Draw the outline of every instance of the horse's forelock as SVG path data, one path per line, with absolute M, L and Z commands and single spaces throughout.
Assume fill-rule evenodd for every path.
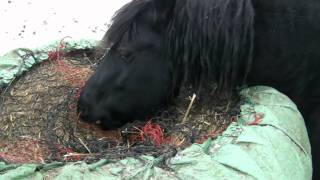
M 101 42 L 104 47 L 109 48 L 118 44 L 125 39 L 135 37 L 137 32 L 138 27 L 137 23 L 142 23 L 138 21 L 143 17 L 144 19 L 148 19 L 147 22 L 141 22 L 144 23 L 149 23 L 150 27 L 153 25 L 158 23 L 162 25 L 165 23 L 161 20 L 169 21 L 167 16 L 169 12 L 174 6 L 175 0 L 133 0 L 127 4 L 117 11 L 113 17 L 111 25 L 107 31 Z M 160 29 L 164 31 L 166 27 L 162 27 L 158 29 Z
M 118 44 L 125 36 L 129 36 L 129 32 L 130 33 L 134 32 L 134 24 L 137 20 L 137 16 L 145 10 L 150 4 L 150 0 L 133 0 L 125 5 L 120 9 L 113 15 L 111 25 L 107 31 L 101 42 L 101 45 L 106 48 L 110 48 L 114 45 Z

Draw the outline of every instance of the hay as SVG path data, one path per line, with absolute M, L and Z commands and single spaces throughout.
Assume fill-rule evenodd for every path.
M 104 158 L 116 160 L 131 156 L 136 157 L 143 154 L 158 156 L 164 153 L 174 155 L 177 149 L 182 149 L 196 142 L 200 143 L 210 137 L 215 137 L 221 133 L 238 113 L 238 105 L 236 99 L 223 98 L 217 99 L 211 91 L 214 87 L 205 87 L 206 91 L 195 92 L 190 88 L 185 87 L 175 103 L 165 111 L 159 112 L 157 116 L 152 118 L 149 125 L 158 125 L 162 131 L 161 143 L 155 144 L 154 139 L 142 130 L 146 126 L 146 122 L 135 121 L 116 131 L 103 131 L 96 125 L 89 124 L 79 121 L 76 111 L 76 102 L 81 88 L 88 77 L 92 74 L 94 65 L 97 61 L 89 55 L 77 52 L 61 59 L 50 60 L 35 66 L 31 70 L 15 80 L 7 89 L 1 89 L 0 124 L 0 158 L 9 162 L 35 162 L 70 161 L 84 160 L 89 162 Z M 190 104 L 192 94 L 197 93 L 197 98 Z M 12 158 L 20 155 L 26 158 Z

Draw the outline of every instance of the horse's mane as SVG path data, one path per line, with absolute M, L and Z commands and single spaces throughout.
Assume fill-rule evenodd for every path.
M 118 10 L 113 16 L 111 20 L 111 25 L 104 36 L 101 42 L 101 46 L 105 48 L 109 48 L 121 42 L 124 37 L 127 36 L 133 32 L 135 28 L 135 24 L 137 16 L 141 13 L 147 8 L 150 3 L 150 1 L 146 0 L 132 0 L 132 1 L 128 3 Z
M 173 18 L 168 29 L 167 46 L 168 57 L 173 63 L 174 70 L 179 72 L 175 73 L 175 81 L 186 81 L 197 86 L 206 81 L 215 82 L 218 84 L 218 88 L 226 90 L 228 88 L 234 87 L 237 83 L 241 84 L 245 79 L 250 68 L 252 59 L 254 30 L 253 28 L 254 14 L 254 10 L 250 0 L 177 0 L 176 3 Z
M 254 10 L 250 0 L 177 0 L 168 19 L 167 27 L 162 35 L 166 42 L 164 49 L 166 59 L 172 64 L 172 72 L 173 86 L 179 86 L 183 83 L 189 83 L 195 86 L 199 86 L 204 82 L 216 82 L 220 90 L 227 90 L 239 84 L 243 84 L 250 69 L 252 58 L 254 31 L 253 27 L 254 19 Z M 133 0 L 118 11 L 112 19 L 112 23 L 102 41 L 103 45 L 108 48 L 122 41 L 134 32 L 139 15 L 154 6 L 149 5 L 156 0 Z

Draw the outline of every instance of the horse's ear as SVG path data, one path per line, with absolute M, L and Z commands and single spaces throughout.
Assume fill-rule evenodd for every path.
M 166 17 L 165 18 L 169 16 L 170 15 L 172 11 L 175 6 L 176 2 L 176 0 L 153 0 L 156 8 L 157 13 L 162 17 Z

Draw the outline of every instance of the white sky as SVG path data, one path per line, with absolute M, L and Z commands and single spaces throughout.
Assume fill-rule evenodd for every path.
M 45 45 L 49 42 L 60 39 L 66 36 L 70 36 L 74 39 L 88 38 L 91 39 L 101 39 L 106 30 L 112 16 L 115 12 L 117 10 L 131 0 L 47 0 L 0 0 L 0 56 L 12 49 L 23 47 L 31 48 Z

